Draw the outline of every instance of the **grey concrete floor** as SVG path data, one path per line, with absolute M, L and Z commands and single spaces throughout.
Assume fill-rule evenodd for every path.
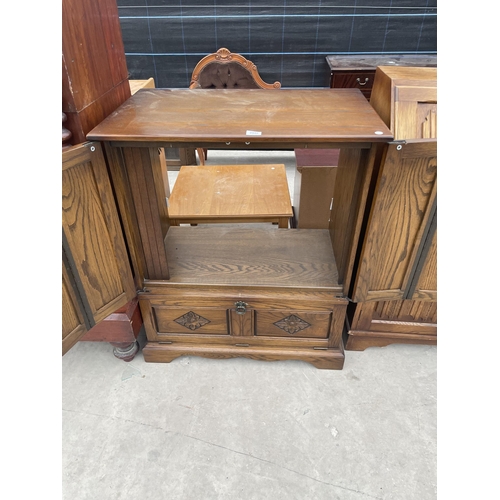
M 181 357 L 168 364 L 145 363 L 141 352 L 128 364 L 114 357 L 109 343 L 80 342 L 62 358 L 62 484 L 64 500 L 219 500 L 297 499 L 302 500 L 362 500 L 366 499 L 425 500 L 437 498 L 436 366 L 437 348 L 430 346 L 394 345 L 357 352 L 347 351 L 344 369 L 340 371 L 320 370 L 303 361 L 268 362 L 243 359 L 216 360 L 193 357 Z M 286 163 L 291 194 L 293 190 L 294 167 L 293 152 L 266 152 L 270 162 Z M 231 163 L 228 152 L 210 152 L 208 164 Z M 240 154 L 237 162 L 254 161 L 249 156 Z M 168 172 L 171 186 L 175 183 L 176 172 Z M 255 163 L 266 163 L 257 154 Z M 145 344 L 143 331 L 138 339 Z
M 168 364 L 145 363 L 141 352 L 128 364 L 114 357 L 108 343 L 80 342 L 62 358 L 62 464 L 63 496 L 64 500 L 255 499 L 424 500 L 436 498 L 436 347 L 395 345 L 347 353 L 343 371 L 320 370 L 303 361 L 268 362 L 243 359 L 217 360 L 193 357 L 181 357 Z

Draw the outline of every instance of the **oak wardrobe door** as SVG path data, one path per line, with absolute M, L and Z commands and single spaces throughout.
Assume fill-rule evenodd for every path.
M 422 253 L 416 267 L 414 279 L 408 293 L 408 298 L 415 300 L 427 300 L 437 301 L 437 232 L 436 228 L 437 220 L 437 215 L 435 215 L 431 228 L 422 249 Z
M 364 236 L 351 298 L 356 302 L 379 300 L 397 300 L 411 298 L 424 298 L 435 301 L 435 293 L 427 293 L 423 287 L 436 288 L 436 229 L 437 149 L 436 140 L 416 140 L 389 144 L 382 160 Z
M 103 154 L 99 143 L 85 143 L 64 151 L 62 155 L 62 200 L 63 284 L 63 354 L 90 328 L 134 298 L 136 294 L 132 274 Z
M 66 267 L 63 257 L 62 276 L 62 353 L 65 354 L 88 330 L 85 320 L 83 308 L 81 305 L 73 279 L 71 277 L 71 271 Z

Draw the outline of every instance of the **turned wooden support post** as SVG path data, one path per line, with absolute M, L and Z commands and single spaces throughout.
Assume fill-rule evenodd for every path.
M 126 362 L 133 360 L 135 356 L 138 352 L 140 348 L 138 341 L 131 343 L 127 343 L 109 342 L 114 347 L 113 352 L 115 357 Z

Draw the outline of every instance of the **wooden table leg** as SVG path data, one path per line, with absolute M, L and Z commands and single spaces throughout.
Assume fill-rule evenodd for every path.
M 287 217 L 282 217 L 284 218 L 279 218 L 278 227 L 281 228 L 288 228 L 289 226 L 289 218 Z

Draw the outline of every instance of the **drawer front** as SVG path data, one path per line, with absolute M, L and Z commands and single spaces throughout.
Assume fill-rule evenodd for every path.
M 367 71 L 365 72 L 352 72 L 334 73 L 332 80 L 332 88 L 357 88 L 361 90 L 371 90 L 372 88 L 375 75 L 375 71 Z
M 157 334 L 198 334 L 229 335 L 228 329 L 227 310 L 220 308 L 211 308 L 195 307 L 191 308 L 163 307 L 152 305 L 152 311 L 156 328 Z
M 316 312 L 314 311 L 278 310 L 257 310 L 255 313 L 255 323 L 254 327 L 255 335 L 260 336 L 310 338 L 327 338 L 329 334 L 331 323 L 331 312 L 327 311 Z

